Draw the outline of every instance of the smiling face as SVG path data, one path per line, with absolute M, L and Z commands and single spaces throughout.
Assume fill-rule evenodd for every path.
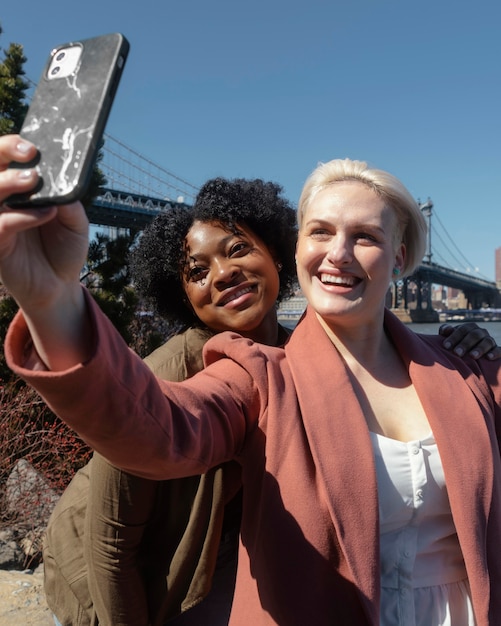
M 329 185 L 317 193 L 307 208 L 299 232 L 296 257 L 299 283 L 309 303 L 328 326 L 358 326 L 374 323 L 381 324 L 385 300 L 394 267 L 402 268 L 405 252 L 403 244 L 397 243 L 399 228 L 394 210 L 386 205 L 383 199 L 362 182 L 344 181 Z
M 183 278 L 183 284 L 186 295 L 196 315 L 211 329 L 217 331 L 232 330 L 257 341 L 265 343 L 276 343 L 278 330 L 275 304 L 279 289 L 279 276 L 275 260 L 267 247 L 254 232 L 244 225 L 238 225 L 238 232 L 233 232 L 218 223 L 195 221 L 186 236 L 187 261 Z

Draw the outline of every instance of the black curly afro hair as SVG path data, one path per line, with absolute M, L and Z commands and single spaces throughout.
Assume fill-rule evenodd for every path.
M 177 207 L 159 214 L 143 232 L 136 247 L 131 251 L 130 260 L 131 272 L 137 291 L 166 321 L 182 330 L 190 326 L 204 326 L 187 303 L 183 287 L 182 274 L 185 262 L 185 238 L 194 221 L 216 222 L 232 233 L 240 224 L 244 224 L 260 237 L 282 266 L 277 303 L 293 294 L 296 285 L 295 248 L 297 235 L 295 211 L 287 199 L 282 196 L 282 187 L 275 183 L 260 180 L 214 178 L 206 182 L 200 190 L 192 207 Z

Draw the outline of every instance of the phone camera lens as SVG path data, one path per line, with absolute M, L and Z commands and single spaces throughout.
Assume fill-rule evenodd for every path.
M 65 55 L 65 52 L 63 51 L 57 54 L 55 58 L 56 58 L 56 61 L 60 61 L 64 59 Z
M 51 71 L 51 75 L 53 76 L 57 75 L 57 74 L 60 70 L 61 69 L 60 66 L 54 66 Z

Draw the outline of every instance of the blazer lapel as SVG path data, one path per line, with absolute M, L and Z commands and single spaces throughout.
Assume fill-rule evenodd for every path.
M 297 393 L 304 427 L 316 468 L 325 489 L 328 507 L 339 543 L 353 576 L 353 580 L 360 591 L 370 613 L 379 602 L 379 534 L 377 488 L 372 446 L 365 419 L 348 377 L 345 367 L 337 351 L 320 325 L 313 311 L 308 309 L 285 348 Z
M 429 420 L 441 456 L 452 513 L 468 571 L 470 580 L 485 580 L 484 593 L 488 592 L 485 543 L 486 521 L 490 516 L 494 477 L 494 468 L 492 449 L 497 449 L 494 432 L 490 432 L 481 406 L 486 404 L 476 383 L 468 378 L 475 378 L 464 362 L 447 354 L 431 342 L 432 338 L 418 337 L 387 312 L 385 323 L 399 351 L 409 368 L 409 374 Z

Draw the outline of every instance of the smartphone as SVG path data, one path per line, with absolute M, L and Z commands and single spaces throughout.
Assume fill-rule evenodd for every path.
M 58 204 L 66 204 L 82 198 L 89 184 L 105 126 L 128 54 L 129 44 L 126 38 L 119 32 L 73 42 L 57 46 L 50 54 L 37 86 L 19 134 L 33 143 L 39 149 L 36 158 L 29 163 L 11 163 L 10 167 L 20 168 L 35 167 L 40 177 L 38 186 L 27 194 L 15 194 L 4 200 L 9 206 L 30 208 Z

